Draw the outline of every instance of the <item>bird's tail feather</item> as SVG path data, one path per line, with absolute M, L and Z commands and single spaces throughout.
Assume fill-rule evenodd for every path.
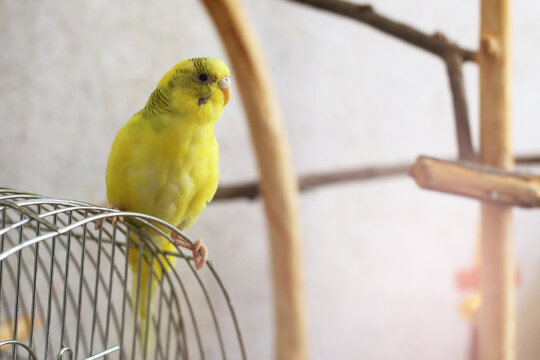
M 155 295 L 158 284 L 161 283 L 163 267 L 167 272 L 170 268 L 164 255 L 159 255 L 153 254 L 146 246 L 141 255 L 138 248 L 131 248 L 129 255 L 129 263 L 132 274 L 132 309 L 137 311 L 138 326 L 139 330 L 139 342 L 145 358 L 152 344 L 153 327 L 153 315 Z M 131 236 L 133 243 L 139 245 L 139 240 L 137 236 L 132 233 Z M 172 256 L 166 256 L 173 266 L 176 258 Z M 168 250 L 168 245 L 162 250 Z

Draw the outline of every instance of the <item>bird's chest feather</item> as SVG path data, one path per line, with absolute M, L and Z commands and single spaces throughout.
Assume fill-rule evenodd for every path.
M 129 190 L 126 197 L 123 201 L 126 209 L 145 213 L 158 217 L 175 225 L 179 225 L 195 219 L 212 198 L 216 190 L 219 176 L 218 169 L 218 147 L 214 136 L 212 127 L 186 127 L 147 132 L 145 136 L 138 138 L 133 146 L 133 152 L 124 169 L 124 179 Z

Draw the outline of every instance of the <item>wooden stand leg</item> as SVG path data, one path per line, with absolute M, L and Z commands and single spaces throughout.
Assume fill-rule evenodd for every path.
M 482 251 L 481 276 L 482 305 L 479 316 L 479 352 L 481 360 L 512 360 L 516 359 L 515 340 L 515 301 L 514 262 L 511 207 L 482 203 L 482 216 L 481 245 Z M 482 163 L 510 170 L 513 166 L 513 158 L 511 146 L 510 91 L 510 0 L 481 0 L 481 28 L 479 61 L 480 71 L 480 156 Z

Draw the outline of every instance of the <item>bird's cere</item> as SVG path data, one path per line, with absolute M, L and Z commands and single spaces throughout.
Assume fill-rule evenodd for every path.
M 218 83 L 218 87 L 221 89 L 225 89 L 230 87 L 231 83 L 231 80 L 229 76 L 226 76 L 221 79 L 220 79 Z

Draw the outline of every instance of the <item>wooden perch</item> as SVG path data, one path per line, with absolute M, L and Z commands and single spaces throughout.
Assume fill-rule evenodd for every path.
M 306 175 L 300 177 L 298 182 L 299 190 L 302 192 L 313 190 L 319 187 L 340 184 L 346 182 L 357 182 L 406 175 L 412 165 L 409 163 L 399 163 L 394 165 L 380 166 L 370 166 L 339 171 L 316 174 Z M 259 187 L 256 182 L 247 182 L 245 183 L 226 185 L 220 185 L 211 205 L 220 201 L 244 198 L 252 200 L 260 196 Z M 536 155 L 516 156 L 516 164 L 530 165 L 540 164 L 540 156 Z
M 218 30 L 232 65 L 232 76 L 238 87 L 247 117 L 251 136 L 256 155 L 270 238 L 270 244 L 275 312 L 275 355 L 277 359 L 307 360 L 307 338 L 305 322 L 302 250 L 297 199 L 298 192 L 296 179 L 285 136 L 283 123 L 276 98 L 272 89 L 270 78 L 262 53 L 247 14 L 239 0 L 205 0 L 203 1 Z
M 441 160 L 424 156 L 420 156 L 410 170 L 410 174 L 421 188 L 450 193 L 469 197 L 498 204 L 511 205 L 523 207 L 540 207 L 540 176 L 531 176 L 503 170 L 470 162 L 458 162 Z
M 475 161 L 476 157 L 472 143 L 467 101 L 465 94 L 465 89 L 463 81 L 462 60 L 456 51 L 449 51 L 444 58 L 446 66 L 449 80 L 453 103 L 457 142 L 458 146 L 458 155 L 460 160 L 471 161 Z
M 403 23 L 391 19 L 376 12 L 371 5 L 364 5 L 338 0 L 288 0 L 322 9 L 357 20 L 373 27 L 385 33 L 417 47 L 421 48 L 433 54 L 443 57 L 449 51 L 453 51 L 459 54 L 460 58 L 466 61 L 475 61 L 475 52 L 460 47 L 442 36 L 438 33 L 431 35 L 423 32 Z
M 540 155 L 531 155 L 519 156 L 519 155 L 515 157 L 515 162 L 516 164 L 525 165 L 535 165 L 540 164 Z
M 303 192 L 311 190 L 320 186 L 335 184 L 346 182 L 351 182 L 402 175 L 406 174 L 410 166 L 410 163 L 376 167 L 367 167 L 340 171 L 309 175 L 300 177 L 298 182 L 299 190 Z M 214 201 L 224 200 L 234 198 L 241 198 L 254 199 L 259 196 L 259 187 L 257 183 L 253 182 L 226 186 L 220 186 L 214 198 Z

